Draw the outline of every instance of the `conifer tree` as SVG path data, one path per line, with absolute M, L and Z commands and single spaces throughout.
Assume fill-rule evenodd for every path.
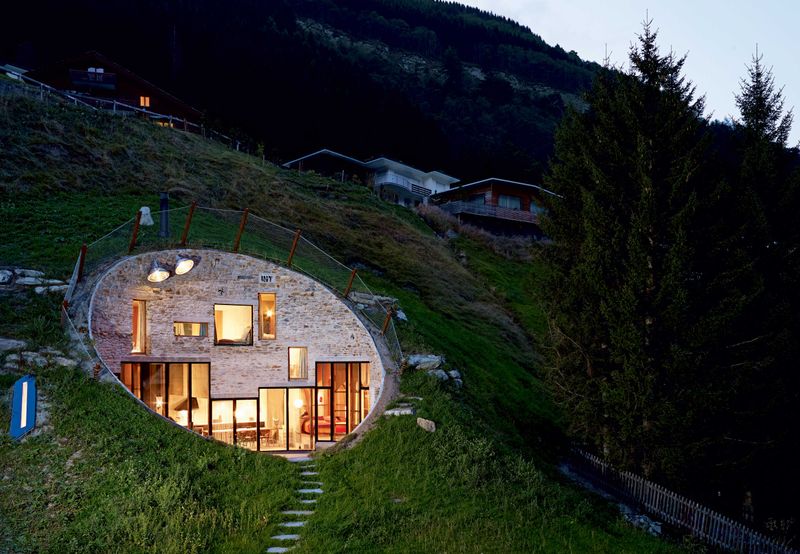
M 547 375 L 557 398 L 564 403 L 575 435 L 596 447 L 616 463 L 650 475 L 677 476 L 710 441 L 702 423 L 722 412 L 730 392 L 718 386 L 724 366 L 713 354 L 723 349 L 721 339 L 742 312 L 742 303 L 732 302 L 727 292 L 735 282 L 739 298 L 750 299 L 759 284 L 736 265 L 745 257 L 729 226 L 718 222 L 719 198 L 730 199 L 729 186 L 711 176 L 706 161 L 707 147 L 702 98 L 695 98 L 694 87 L 680 75 L 685 59 L 660 53 L 650 22 L 646 22 L 638 43 L 629 51 L 630 69 L 626 74 L 601 74 L 588 96 L 589 111 L 569 114 L 557 133 L 555 153 L 545 184 L 563 197 L 553 203 L 546 231 L 553 241 L 549 254 L 551 268 L 549 309 L 552 337 Z

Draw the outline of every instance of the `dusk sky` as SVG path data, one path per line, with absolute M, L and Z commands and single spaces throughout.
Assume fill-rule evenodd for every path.
M 651 0 L 647 2 L 632 0 L 581 1 L 537 0 L 461 0 L 467 4 L 511 18 L 527 26 L 551 45 L 559 44 L 567 51 L 574 50 L 584 59 L 602 62 L 606 43 L 613 65 L 627 64 L 628 47 L 635 40 L 647 12 L 659 31 L 659 44 L 664 52 L 671 47 L 677 55 L 689 54 L 683 72 L 697 87 L 697 93 L 706 95 L 706 114 L 718 120 L 738 115 L 733 94 L 739 91 L 739 79 L 746 75 L 745 64 L 749 64 L 757 44 L 766 66 L 772 67 L 777 87 L 784 86 L 785 107 L 800 110 L 800 74 L 797 70 L 797 59 L 800 54 L 798 38 L 800 19 L 800 3 L 783 0 L 764 0 L 757 2 L 738 0 L 723 1 Z M 800 115 L 791 130 L 790 145 L 796 145 L 800 139 Z

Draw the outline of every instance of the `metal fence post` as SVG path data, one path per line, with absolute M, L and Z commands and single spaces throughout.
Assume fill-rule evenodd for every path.
M 132 253 L 133 250 L 136 244 L 141 217 L 141 210 L 139 210 L 136 215 L 132 235 L 131 240 L 129 245 L 128 254 Z
M 351 290 L 357 271 L 356 269 L 352 269 L 350 277 L 347 285 L 343 294 L 344 297 L 347 298 Z
M 290 268 L 292 266 L 292 262 L 297 246 L 299 240 L 301 235 L 301 230 L 297 229 L 295 233 L 292 246 L 288 257 L 287 264 Z
M 84 271 L 85 259 L 86 259 L 87 247 L 86 243 L 83 243 L 80 251 L 79 258 L 78 272 L 77 275 L 76 282 L 80 282 L 82 279 Z
M 241 237 L 246 223 L 248 218 L 249 208 L 245 208 L 243 212 L 237 234 L 234 241 L 233 250 L 234 253 L 237 253 L 239 249 Z
M 197 205 L 196 201 L 193 201 L 188 212 L 180 243 L 182 247 L 186 246 L 188 235 L 193 216 L 195 210 Z

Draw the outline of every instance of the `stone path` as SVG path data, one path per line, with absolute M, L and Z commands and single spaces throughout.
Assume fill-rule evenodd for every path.
M 288 532 L 274 535 L 270 538 L 281 545 L 270 546 L 265 552 L 269 553 L 278 553 L 289 552 L 295 543 L 300 540 L 301 536 L 298 532 L 306 525 L 308 518 L 314 514 L 313 505 L 324 492 L 322 488 L 324 482 L 318 481 L 308 481 L 302 480 L 300 488 L 296 490 L 297 501 L 302 509 L 288 509 L 281 512 L 282 515 L 287 516 L 287 520 L 278 524 L 279 528 Z M 290 462 L 298 464 L 300 477 L 318 476 L 315 463 L 312 458 L 305 456 L 288 458 Z

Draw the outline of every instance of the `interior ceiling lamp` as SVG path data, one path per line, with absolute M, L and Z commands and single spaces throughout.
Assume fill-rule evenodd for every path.
M 195 265 L 195 261 L 190 257 L 183 256 L 179 254 L 176 256 L 175 267 L 175 275 L 182 275 L 187 273 L 192 270 Z
M 165 280 L 170 277 L 170 272 L 156 259 L 154 259 L 151 265 L 146 279 L 150 282 L 156 283 L 161 282 Z

